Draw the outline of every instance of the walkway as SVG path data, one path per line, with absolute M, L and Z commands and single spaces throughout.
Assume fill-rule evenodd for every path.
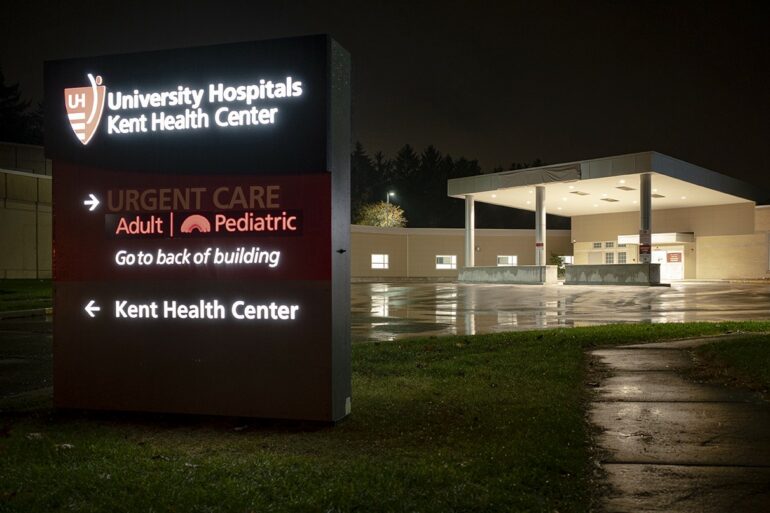
M 704 339 L 628 346 L 592 351 L 607 366 L 612 376 L 602 380 L 589 414 L 592 422 L 599 430 L 598 441 L 602 463 L 611 488 L 603 506 L 610 512 L 664 511 L 669 512 L 766 512 L 770 503 L 770 406 L 749 393 L 690 381 L 683 375 L 693 364 L 688 350 L 709 341 Z

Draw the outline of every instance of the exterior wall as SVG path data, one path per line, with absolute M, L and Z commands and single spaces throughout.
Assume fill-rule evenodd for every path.
M 44 149 L 42 146 L 0 142 L 0 168 L 8 170 L 24 171 L 35 174 L 52 175 L 52 165 L 50 160 L 44 158 Z
M 614 262 L 618 262 L 617 252 L 626 252 L 626 263 L 631 264 L 638 263 L 638 245 L 634 244 L 627 244 L 626 247 L 618 247 L 617 242 L 617 235 L 614 237 L 605 238 L 587 242 L 576 242 L 573 244 L 574 258 L 573 264 L 578 265 L 587 265 L 595 263 L 589 261 L 589 253 L 598 252 L 603 264 L 604 262 L 604 253 L 609 252 L 615 253 Z M 615 243 L 614 248 L 606 248 L 605 243 L 611 241 Z M 593 248 L 593 242 L 602 242 L 602 248 Z
M 398 233 L 377 232 L 371 229 L 355 230 L 362 227 L 351 226 L 351 276 L 358 277 L 376 276 L 381 277 L 408 277 L 407 262 L 407 237 Z M 371 254 L 389 254 L 389 269 L 371 269 Z
M 770 208 L 762 206 L 756 208 L 752 202 L 732 205 L 653 211 L 653 231 L 659 233 L 694 232 L 695 243 L 680 243 L 672 244 L 684 247 L 685 279 L 755 279 L 770 278 L 768 254 L 770 227 Z M 575 264 L 587 265 L 590 251 L 606 251 L 592 248 L 592 242 L 617 240 L 618 235 L 637 233 L 639 224 L 638 211 L 619 214 L 607 215 L 576 216 L 572 220 L 572 231 L 574 240 Z M 638 258 L 638 246 L 633 246 L 634 258 Z M 666 249 L 665 245 L 656 245 L 651 249 Z M 632 245 L 628 245 L 630 257 Z
M 770 205 L 765 206 L 760 206 L 756 207 L 755 212 L 755 228 L 756 232 L 766 232 L 770 231 Z
M 698 277 L 697 268 L 697 259 L 696 257 L 697 247 L 696 243 L 683 243 L 678 245 L 682 246 L 684 250 L 684 279 L 695 279 Z M 659 246 L 653 246 L 652 248 L 653 252 L 657 249 L 663 249 Z
M 52 274 L 52 234 L 51 189 L 52 181 L 49 176 L 4 170 L 0 169 L 0 278 L 50 278 Z
M 657 233 L 692 232 L 697 236 L 731 235 L 752 234 L 755 229 L 755 207 L 753 203 L 748 202 L 739 204 L 652 211 L 652 230 Z M 638 234 L 640 221 L 638 212 L 625 212 L 614 214 L 601 214 L 585 216 L 576 216 L 572 218 L 572 231 L 573 239 L 579 242 L 585 242 L 607 240 L 616 240 L 618 235 Z
M 769 234 L 767 230 L 748 235 L 703 237 L 696 238 L 697 265 L 697 278 L 702 279 L 766 279 L 770 278 L 768 255 Z
M 574 265 L 589 265 L 593 263 L 589 261 L 589 254 L 593 252 L 598 252 L 603 262 L 605 252 L 615 252 L 614 263 L 620 263 L 617 254 L 620 252 L 626 252 L 626 264 L 638 264 L 638 254 L 639 246 L 635 244 L 628 244 L 624 247 L 617 247 L 617 235 L 614 240 L 616 246 L 613 248 L 604 248 L 604 242 L 613 241 L 612 238 L 604 240 L 599 240 L 595 242 L 602 242 L 602 249 L 593 248 L 593 242 L 574 242 Z M 684 279 L 694 279 L 697 277 L 696 266 L 696 249 L 694 243 L 685 243 L 679 242 L 671 245 L 672 246 L 681 246 L 684 250 Z M 653 245 L 651 249 L 654 251 L 662 249 L 670 249 L 670 246 L 661 245 Z
M 441 277 L 454 280 L 458 274 L 459 269 L 465 265 L 464 254 L 464 230 L 440 229 L 436 230 L 422 229 L 407 229 L 406 237 L 408 246 L 408 263 L 409 277 Z M 457 255 L 457 269 L 439 270 L 435 269 L 435 255 Z
M 351 229 L 351 272 L 353 278 L 430 278 L 455 280 L 464 264 L 464 229 L 396 228 L 379 228 L 353 225 Z M 497 230 L 477 229 L 475 239 L 477 249 L 475 260 L 476 266 L 497 266 L 497 255 L 517 255 L 519 265 L 534 265 L 534 230 Z M 571 255 L 570 232 L 566 230 L 552 230 L 547 233 L 546 248 L 548 254 Z M 436 255 L 457 255 L 457 269 L 439 270 L 435 269 Z M 371 269 L 371 254 L 389 254 L 389 269 Z

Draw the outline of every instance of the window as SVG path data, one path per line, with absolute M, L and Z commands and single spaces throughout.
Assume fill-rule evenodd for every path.
M 627 262 L 627 253 L 625 252 L 618 252 L 617 257 L 618 255 L 617 263 L 620 264 L 626 264 Z
M 614 248 L 615 244 L 613 241 L 609 241 L 605 243 L 605 248 Z
M 620 243 L 616 246 L 619 248 L 626 248 L 627 246 L 628 245 L 624 243 Z
M 564 264 L 567 265 L 572 265 L 574 262 L 574 256 L 570 255 L 564 255 L 566 256 L 561 256 L 562 259 Z
M 605 253 L 605 264 L 614 264 L 614 253 L 610 252 L 606 252 L 608 253 Z
M 596 249 L 600 249 L 602 247 L 602 243 L 600 242 L 594 242 L 593 244 L 593 248 Z
M 517 255 L 497 255 L 497 266 L 517 266 Z
M 436 270 L 449 269 L 456 269 L 456 259 L 457 259 L 456 255 L 436 255 Z
M 389 269 L 389 254 L 371 254 L 371 269 Z

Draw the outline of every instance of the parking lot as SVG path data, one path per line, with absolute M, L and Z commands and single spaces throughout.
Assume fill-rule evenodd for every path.
M 611 323 L 650 323 L 770 319 L 770 286 L 762 284 L 744 284 L 716 282 L 680 282 L 668 287 L 526 285 L 435 283 L 357 283 L 352 285 L 352 335 L 354 341 L 387 341 L 409 336 L 432 335 L 472 334 L 544 328 L 584 326 Z

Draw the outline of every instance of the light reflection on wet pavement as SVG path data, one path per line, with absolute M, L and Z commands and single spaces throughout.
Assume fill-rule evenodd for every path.
M 385 341 L 418 336 L 443 335 L 466 335 L 507 331 L 595 325 L 613 323 L 652 323 L 770 319 L 770 285 L 705 282 L 680 282 L 668 287 L 524 285 L 436 283 L 356 283 L 352 285 L 352 341 Z

